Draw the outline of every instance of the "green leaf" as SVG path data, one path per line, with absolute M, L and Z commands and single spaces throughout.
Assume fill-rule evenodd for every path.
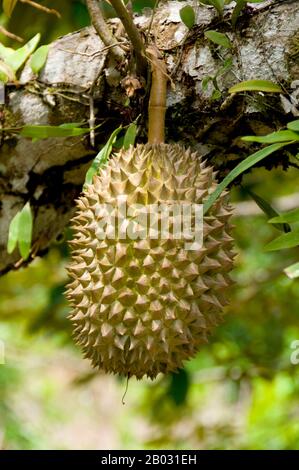
M 0 58 L 4 60 L 4 62 L 8 62 L 7 61 L 11 55 L 15 53 L 15 50 L 11 48 L 7 47 L 5 47 L 1 42 L 0 45 Z
M 137 126 L 134 122 L 130 124 L 125 134 L 123 143 L 123 147 L 126 151 L 132 145 L 134 145 L 136 137 L 137 130 Z
M 299 120 L 295 120 L 295 121 L 290 122 L 287 124 L 287 128 L 293 131 L 298 132 L 299 132 Z
M 273 144 L 262 149 L 249 156 L 243 161 L 236 166 L 223 180 L 222 182 L 218 184 L 214 192 L 210 194 L 204 204 L 203 212 L 205 215 L 223 191 L 235 178 L 254 165 L 271 154 L 288 144 L 289 143 L 280 143 L 278 144 Z
M 246 5 L 246 0 L 241 0 L 237 1 L 236 5 L 233 11 L 231 20 L 232 22 L 232 26 L 235 27 L 237 20 L 242 10 Z
M 10 17 L 18 1 L 19 0 L 3 0 L 2 4 L 3 8 L 3 10 L 6 16 Z
M 233 61 L 232 57 L 228 57 L 223 63 L 223 64 L 218 70 L 215 76 L 216 78 L 222 75 L 228 70 L 232 67 Z
M 275 209 L 264 199 L 260 196 L 247 188 L 244 188 L 247 193 L 251 196 L 258 206 L 268 217 L 272 218 L 279 215 Z M 290 232 L 291 230 L 290 226 L 286 224 L 282 223 L 277 223 L 272 225 L 279 230 L 285 232 Z
M 26 260 L 30 254 L 32 237 L 33 219 L 29 201 L 23 208 L 23 209 L 16 214 L 12 220 L 9 227 L 8 241 L 7 246 L 7 251 L 10 255 L 12 253 L 18 244 L 19 250 L 21 255 L 24 260 Z
M 212 81 L 212 77 L 208 76 L 204 77 L 201 84 L 202 88 L 203 91 L 207 91 L 209 82 Z
M 248 136 L 242 137 L 242 140 L 249 142 L 268 143 L 266 144 L 282 142 L 295 141 L 299 141 L 299 133 L 294 132 L 290 130 L 281 130 L 283 131 L 279 131 L 268 134 L 264 136 Z
M 70 137 L 83 135 L 91 131 L 89 128 L 84 128 L 66 127 L 64 124 L 60 126 L 40 126 L 30 125 L 24 126 L 20 132 L 20 136 L 31 138 L 36 140 L 49 138 L 52 137 Z
M 291 279 L 294 279 L 299 277 L 299 262 L 297 262 L 284 269 L 285 274 Z
M 19 68 L 23 65 L 28 58 L 33 52 L 36 48 L 40 40 L 41 35 L 38 32 L 38 34 L 34 36 L 31 40 L 22 47 L 16 50 L 11 54 L 7 57 L 6 62 L 14 71 L 15 72 L 17 72 Z
M 288 233 L 284 234 L 273 240 L 265 246 L 266 251 L 272 251 L 284 249 L 291 248 L 295 247 L 299 245 L 299 230 L 295 231 L 292 231 Z
M 166 393 L 169 395 L 176 405 L 179 406 L 185 403 L 186 401 L 190 385 L 190 378 L 188 373 L 185 369 L 181 369 L 176 373 L 172 373 L 170 377 L 170 382 L 169 387 Z
M 234 0 L 236 1 L 236 4 L 232 14 L 232 18 L 231 19 L 233 28 L 235 28 L 237 20 L 240 15 L 241 11 L 243 10 L 246 5 L 248 1 L 251 3 L 261 3 L 266 0 Z M 228 0 L 226 3 L 230 3 Z
M 9 80 L 8 77 L 5 72 L 1 70 L 1 64 L 0 66 L 0 83 L 5 84 L 6 82 L 7 84 Z
M 232 16 L 232 26 L 235 27 L 237 20 L 243 8 L 246 6 L 247 0 L 236 0 L 236 5 L 233 11 Z M 264 1 L 265 0 L 250 0 L 250 3 L 260 3 Z
M 181 9 L 180 10 L 180 16 L 183 23 L 185 24 L 188 29 L 190 29 L 194 26 L 195 22 L 195 14 L 194 9 L 189 5 L 187 5 Z
M 19 217 L 18 230 L 18 244 L 20 253 L 23 259 L 26 260 L 30 254 L 32 237 L 33 219 L 30 204 L 28 201 L 20 213 Z
M 299 208 L 297 208 L 280 215 L 269 220 L 270 223 L 295 223 L 299 222 Z
M 218 45 L 222 46 L 226 48 L 230 48 L 233 46 L 232 45 L 228 37 L 224 34 L 213 30 L 209 30 L 204 33 L 205 37 L 207 38 L 214 43 Z
M 211 99 L 212 101 L 216 101 L 220 99 L 221 99 L 222 96 L 220 90 L 214 90 L 212 94 Z
M 224 15 L 223 14 L 223 12 L 225 0 L 200 0 L 200 2 L 206 5 L 210 5 L 214 6 L 220 16 Z
M 36 50 L 31 57 L 30 66 L 32 70 L 35 74 L 38 74 L 39 72 L 44 66 L 46 62 L 49 50 L 50 45 L 43 45 Z
M 93 161 L 88 171 L 87 171 L 84 185 L 91 184 L 92 182 L 93 177 L 101 166 L 106 163 L 111 153 L 113 145 L 118 135 L 122 128 L 121 126 L 120 126 L 112 132 L 112 133 L 104 147 L 102 148 Z
M 73 123 L 64 123 L 57 127 L 65 129 L 82 128 L 80 127 L 85 123 L 83 122 L 77 122 Z M 90 129 L 86 129 L 86 131 L 90 131 Z
M 11 67 L 1 60 L 0 61 L 0 82 L 4 83 L 11 82 L 15 81 L 16 78 L 14 72 L 11 68 Z
M 19 222 L 20 214 L 20 210 L 13 218 L 10 223 L 9 228 L 8 238 L 7 247 L 7 251 L 10 255 L 13 252 L 17 245 L 18 240 Z
M 124 135 L 122 135 L 114 142 L 113 147 L 114 149 L 119 150 L 123 148 L 124 139 Z
M 224 0 L 210 0 L 211 5 L 213 5 L 217 11 L 220 16 L 224 15 L 223 14 L 224 4 Z
M 226 0 L 210 0 L 213 6 L 215 6 L 215 8 L 219 7 L 218 8 L 223 10 L 224 9 L 225 1 Z
M 248 91 L 259 91 L 273 93 L 283 93 L 283 91 L 280 86 L 270 81 L 266 80 L 247 80 L 249 81 L 244 81 L 239 83 L 235 85 L 229 89 L 229 93 L 236 93 Z

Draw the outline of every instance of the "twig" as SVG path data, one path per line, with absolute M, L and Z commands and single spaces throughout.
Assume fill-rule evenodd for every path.
M 91 18 L 92 23 L 94 27 L 100 38 L 106 47 L 111 47 L 111 52 L 114 56 L 117 61 L 120 62 L 124 60 L 125 54 L 123 50 L 117 45 L 118 43 L 105 21 L 98 0 L 86 0 L 87 7 Z
M 125 400 L 124 402 L 127 393 L 128 391 L 128 387 L 129 383 L 130 375 L 128 374 L 126 382 L 126 385 L 124 393 L 122 397 L 122 404 L 125 405 Z
M 103 47 L 103 48 L 94 52 L 90 53 L 81 52 L 74 50 L 67 49 L 61 48 L 56 48 L 59 50 L 68 53 L 76 55 L 79 55 L 87 57 L 94 57 L 101 54 L 103 52 L 116 46 L 117 45 L 122 45 L 122 48 L 129 51 L 130 47 L 129 49 L 128 42 L 126 41 L 122 41 L 124 42 L 119 41 L 111 45 Z
M 32 0 L 20 0 L 21 4 L 22 3 L 28 4 L 37 9 L 47 13 L 49 14 L 53 14 L 56 16 L 60 19 L 61 18 L 61 14 L 56 10 L 54 9 L 50 9 L 46 7 L 39 4 Z
M 159 3 L 160 0 L 156 0 L 155 4 L 154 5 L 150 21 L 147 32 L 146 39 L 146 44 L 148 44 L 149 40 L 149 38 L 151 30 L 153 23 L 153 22 L 157 7 L 158 7 Z
M 136 58 L 136 65 L 137 73 L 143 76 L 146 76 L 147 70 L 147 62 L 145 54 L 145 46 L 141 36 L 136 26 L 135 25 L 131 16 L 125 5 L 122 2 L 122 0 L 110 0 L 110 2 L 124 26 L 126 32 L 133 46 Z
M 22 43 L 24 41 L 23 38 L 20 37 L 8 31 L 2 26 L 0 26 L 0 33 L 1 33 L 7 37 L 11 39 L 15 40 Z
M 183 39 L 179 46 L 180 47 L 179 56 L 174 68 L 173 69 L 171 73 L 171 78 L 173 75 L 174 77 L 177 72 L 180 65 L 181 61 L 183 57 L 184 50 L 184 46 L 189 36 L 189 31 L 188 29 L 183 38 Z

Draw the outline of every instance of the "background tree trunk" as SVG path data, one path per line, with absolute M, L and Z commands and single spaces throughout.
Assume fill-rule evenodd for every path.
M 168 92 L 166 125 L 167 141 L 180 141 L 197 149 L 218 169 L 220 179 L 251 151 L 250 146 L 240 141 L 239 136 L 247 134 L 263 134 L 280 127 L 298 115 L 299 81 L 299 2 L 294 0 L 264 2 L 246 9 L 239 19 L 236 31 L 232 30 L 230 19 L 232 9 L 227 7 L 223 20 L 217 17 L 213 8 L 198 5 L 196 25 L 189 32 L 180 20 L 179 9 L 190 2 L 161 2 L 155 15 L 150 34 L 164 54 L 171 81 Z M 96 133 L 96 147 L 91 146 L 89 137 L 54 138 L 33 142 L 10 131 L 2 131 L 0 161 L 0 275 L 14 268 L 20 257 L 17 250 L 9 256 L 6 250 L 9 224 L 12 218 L 29 200 L 34 213 L 33 250 L 39 254 L 44 253 L 52 241 L 59 236 L 73 213 L 75 199 L 80 193 L 86 172 L 96 152 L 95 148 L 104 143 L 112 130 L 120 124 L 126 125 L 139 116 L 140 132 L 138 141 L 146 141 L 147 95 L 143 85 L 139 90 L 127 47 L 127 60 L 122 64 L 116 64 L 92 27 L 62 37 L 52 43 L 46 65 L 38 78 L 32 74 L 30 67 L 26 65 L 21 75 L 19 84 L 6 86 L 6 101 L 1 110 L 1 128 L 5 129 L 29 124 L 56 125 L 68 122 L 88 122 L 94 109 L 97 124 L 101 124 Z M 253 79 L 267 79 L 280 84 L 285 95 L 264 95 L 259 93 L 230 96 L 227 90 L 238 81 Z M 204 32 L 211 29 L 226 33 L 232 44 L 232 49 L 220 49 L 205 38 Z M 136 25 L 147 35 L 151 13 L 135 18 Z M 287 167 L 289 158 L 282 154 L 266 160 L 268 166 L 281 164 Z M 126 38 L 116 18 L 109 22 L 122 42 Z M 211 81 L 204 87 L 207 77 L 217 77 L 218 99 Z M 222 67 L 228 58 L 233 64 L 223 72 Z

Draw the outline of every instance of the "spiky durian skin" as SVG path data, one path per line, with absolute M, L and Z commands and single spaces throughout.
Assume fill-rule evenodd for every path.
M 146 375 L 153 379 L 159 372 L 168 373 L 181 367 L 184 360 L 191 359 L 206 340 L 211 330 L 221 322 L 223 308 L 226 303 L 225 292 L 231 283 L 228 273 L 233 267 L 233 257 L 230 218 L 231 210 L 226 201 L 226 196 L 222 194 L 204 218 L 203 237 L 203 247 L 198 250 L 185 250 L 185 239 L 146 238 L 141 240 L 110 238 L 98 239 L 97 227 L 101 217 L 101 205 L 107 203 L 116 208 L 118 196 L 126 197 L 127 205 L 142 204 L 189 202 L 199 204 L 216 188 L 215 173 L 198 155 L 176 144 L 151 145 L 147 144 L 124 150 L 109 160 L 108 164 L 85 190 L 77 203 L 77 213 L 73 220 L 74 238 L 72 242 L 72 261 L 68 269 L 72 281 L 68 286 L 67 295 L 73 308 L 71 318 L 74 325 L 74 335 L 86 358 L 91 359 L 92 365 L 106 371 L 139 379 Z

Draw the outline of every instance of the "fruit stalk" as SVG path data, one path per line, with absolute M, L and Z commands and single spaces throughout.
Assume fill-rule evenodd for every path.
M 151 88 L 148 112 L 148 142 L 151 144 L 157 144 L 164 143 L 165 137 L 165 124 L 166 102 L 166 96 L 168 76 L 167 77 L 166 65 L 159 52 L 154 46 L 149 46 L 147 49 L 147 56 L 151 64 L 152 71 L 151 84 Z

